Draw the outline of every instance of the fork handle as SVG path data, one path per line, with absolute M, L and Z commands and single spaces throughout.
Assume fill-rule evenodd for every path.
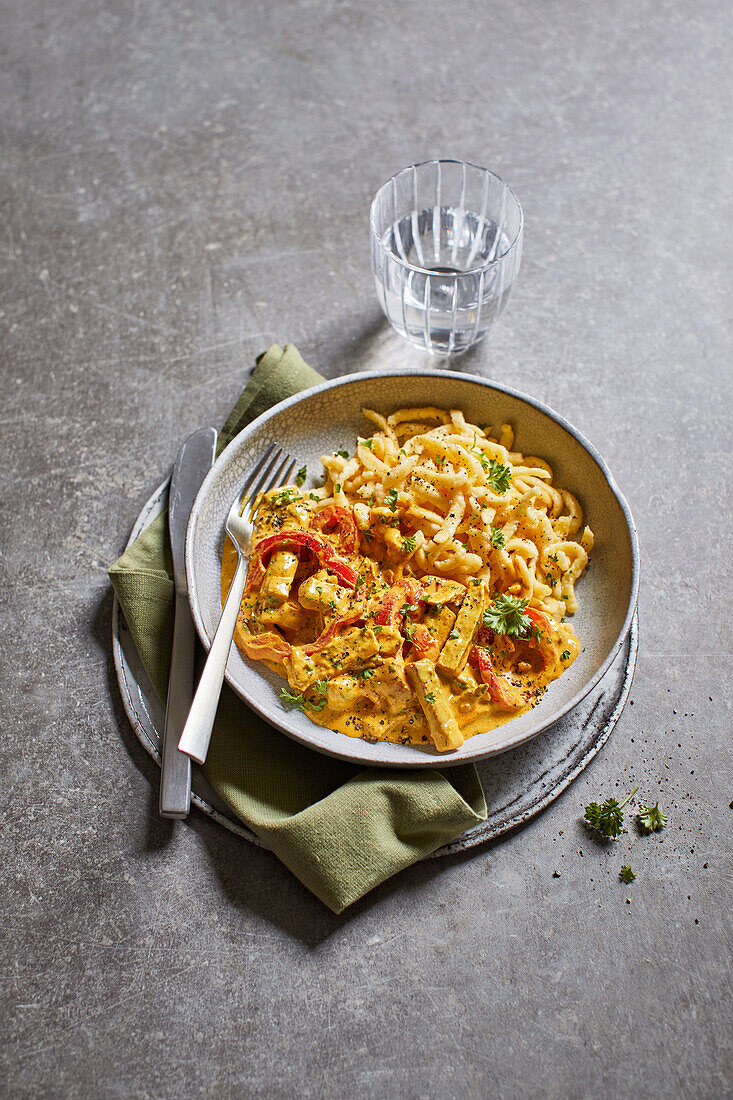
M 240 552 L 238 563 L 212 644 L 179 743 L 179 749 L 202 765 L 205 761 L 221 692 L 226 666 L 241 603 L 247 570 L 244 556 Z

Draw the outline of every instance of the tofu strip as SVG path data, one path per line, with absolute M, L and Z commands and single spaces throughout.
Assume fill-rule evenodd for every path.
M 278 550 L 273 555 L 267 567 L 260 589 L 261 597 L 260 604 L 263 609 L 282 606 L 289 597 L 291 586 L 297 570 L 299 559 L 297 555 L 289 550 Z
M 442 684 L 432 661 L 425 659 L 405 666 L 405 674 L 414 690 L 429 726 L 430 734 L 437 749 L 441 751 L 455 749 L 463 745 L 464 737 L 453 715 Z
M 444 645 L 437 662 L 438 669 L 450 676 L 457 676 L 466 664 L 475 632 L 479 624 L 486 605 L 487 595 L 486 585 L 482 584 L 469 586 L 457 617 L 454 628 L 458 636 L 453 638 L 449 637 Z
M 423 619 L 423 623 L 437 644 L 437 653 L 441 650 L 448 637 L 454 625 L 456 618 L 455 614 L 446 606 L 438 607 L 430 606 L 426 609 Z

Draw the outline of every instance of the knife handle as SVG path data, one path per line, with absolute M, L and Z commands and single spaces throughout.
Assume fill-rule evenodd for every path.
M 222 687 L 225 671 L 240 608 L 247 571 L 246 559 L 240 552 L 238 563 L 212 644 L 179 743 L 180 750 L 201 764 L 205 762 Z
M 165 725 L 161 755 L 161 777 L 159 797 L 159 812 L 162 817 L 180 819 L 188 816 L 190 808 L 191 786 L 191 758 L 178 750 L 178 742 L 185 723 L 193 694 L 194 672 L 195 630 L 186 596 L 176 592 L 176 599 L 172 656 L 168 690 Z

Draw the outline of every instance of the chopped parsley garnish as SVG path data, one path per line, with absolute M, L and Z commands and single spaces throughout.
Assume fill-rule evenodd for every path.
M 623 883 L 629 884 L 636 879 L 636 875 L 627 864 L 621 867 L 619 873 L 619 877 Z
M 638 818 L 639 825 L 642 831 L 647 833 L 659 831 L 665 827 L 668 819 L 666 814 L 659 810 L 657 801 L 653 806 L 642 807 L 639 813 Z
M 635 787 L 619 805 L 615 798 L 608 798 L 600 805 L 596 802 L 590 803 L 585 809 L 584 816 L 589 825 L 606 837 L 615 837 L 620 834 L 624 820 L 622 808 L 639 788 Z
M 374 668 L 363 668 L 365 669 L 357 670 L 354 674 L 354 676 L 359 678 L 368 679 L 372 678 L 375 672 Z
M 344 450 L 339 450 L 335 452 L 334 452 L 337 456 L 342 457 L 345 459 L 349 459 L 349 455 L 348 451 Z
M 295 500 L 302 500 L 302 495 L 292 488 L 287 488 L 278 493 L 273 499 L 273 503 L 277 506 L 284 504 L 288 504 Z
M 342 487 L 340 483 L 336 483 L 334 487 L 334 491 L 337 493 L 340 493 Z
M 303 465 L 298 471 L 295 477 L 295 484 L 299 486 L 303 485 L 306 479 L 307 475 L 307 466 Z
M 374 442 L 373 436 L 369 438 L 361 440 L 361 443 L 370 450 L 374 449 L 373 448 Z
M 386 499 L 391 511 L 395 512 L 397 510 L 397 506 L 398 490 L 394 488 L 388 491 Z
M 500 594 L 484 613 L 483 618 L 484 625 L 495 633 L 513 636 L 526 636 L 532 627 L 532 621 L 525 613 L 524 609 L 528 606 L 529 599 L 519 599 L 507 594 Z
M 426 693 L 425 698 L 429 703 L 435 703 L 435 696 L 434 692 L 428 692 L 430 693 Z
M 458 630 L 453 628 L 448 635 L 448 639 L 457 639 L 461 636 Z
M 309 495 L 309 499 L 318 502 L 320 501 L 320 497 L 316 494 L 314 493 L 310 493 Z
M 360 587 L 365 584 L 365 580 L 363 575 L 358 575 L 357 578 L 354 589 L 355 593 L 359 592 Z
M 566 649 L 561 653 L 560 657 L 561 661 L 567 661 L 570 657 L 570 651 Z
M 505 537 L 503 532 L 499 526 L 493 526 L 489 539 L 492 546 L 498 548 L 504 547 L 505 543 Z
M 511 468 L 503 465 L 493 458 L 489 465 L 487 480 L 488 484 L 497 494 L 502 495 L 507 491 L 512 477 Z
M 414 552 L 416 548 L 416 536 L 405 536 L 402 541 L 402 551 L 406 554 L 410 554 Z

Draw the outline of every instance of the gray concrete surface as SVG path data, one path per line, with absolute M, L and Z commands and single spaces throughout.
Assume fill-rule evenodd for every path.
M 0 615 L 2 768 L 2 1093 L 15 1097 L 729 1097 L 731 654 L 729 626 L 731 369 L 731 6 L 725 2 L 517 3 L 219 2 L 9 1 L 1 14 L 2 378 Z M 414 867 L 339 918 L 330 915 L 268 854 L 245 845 L 199 814 L 174 829 L 156 819 L 155 770 L 128 730 L 111 668 L 108 564 L 120 551 L 137 512 L 192 429 L 225 416 L 256 353 L 273 340 L 294 342 L 325 375 L 424 360 L 388 332 L 375 305 L 368 264 L 367 213 L 371 192 L 398 167 L 439 153 L 489 164 L 514 185 L 526 208 L 526 258 L 510 307 L 491 337 L 460 366 L 537 394 L 575 422 L 605 455 L 633 506 L 642 543 L 641 649 L 632 699 L 608 745 L 579 780 L 539 819 L 502 842 L 466 857 Z M 662 835 L 598 846 L 579 822 L 584 803 L 637 783 L 671 815 Z M 638 873 L 628 888 L 616 876 L 625 861 Z

